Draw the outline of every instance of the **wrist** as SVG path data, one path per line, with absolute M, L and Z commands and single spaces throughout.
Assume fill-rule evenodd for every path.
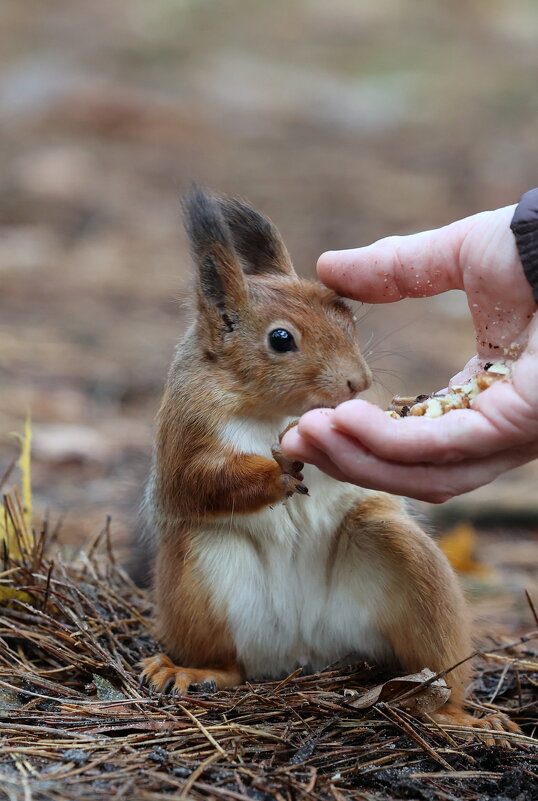
M 516 240 L 517 248 L 526 278 L 532 288 L 534 300 L 538 306 L 538 187 L 525 193 L 517 206 L 510 226 Z

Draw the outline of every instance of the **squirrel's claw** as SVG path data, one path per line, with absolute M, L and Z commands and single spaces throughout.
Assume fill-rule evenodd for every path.
M 503 738 L 500 733 L 521 733 L 521 728 L 504 713 L 498 712 L 482 718 L 476 718 L 461 709 L 453 708 L 449 704 L 431 716 L 441 726 L 445 724 L 464 727 L 469 729 L 469 737 L 473 733 L 488 746 L 497 745 L 507 748 L 511 748 L 510 738 Z
M 303 476 L 301 472 L 304 467 L 304 463 L 299 461 L 293 461 L 284 455 L 279 445 L 274 445 L 271 449 L 272 456 L 279 465 L 283 473 L 288 474 L 302 481 Z

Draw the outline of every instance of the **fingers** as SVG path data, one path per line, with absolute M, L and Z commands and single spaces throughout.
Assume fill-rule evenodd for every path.
M 364 302 L 381 303 L 397 301 L 406 297 L 421 297 L 438 294 L 451 289 L 463 288 L 459 261 L 460 249 L 471 223 L 469 218 L 457 222 L 443 228 L 402 237 L 389 237 L 366 247 L 340 251 L 330 251 L 323 254 L 318 261 L 317 270 L 321 281 L 341 294 Z
M 295 454 L 299 454 L 302 461 L 313 464 L 332 477 L 341 481 L 349 481 L 348 477 L 338 470 L 331 460 L 329 456 L 316 448 L 313 443 L 307 440 L 300 435 L 296 427 L 287 432 L 284 436 L 281 443 L 283 449 L 289 458 L 296 458 Z
M 339 480 L 345 480 L 368 489 L 380 490 L 433 503 L 440 503 L 490 482 L 503 472 L 533 459 L 538 452 L 538 444 L 525 448 L 508 450 L 483 459 L 470 459 L 447 465 L 399 463 L 380 458 L 346 435 L 329 427 L 310 430 L 307 425 L 304 433 L 295 430 L 289 443 L 294 456 L 303 458 Z
M 430 462 L 445 464 L 471 458 L 482 458 L 508 448 L 517 447 L 538 437 L 538 409 L 517 393 L 513 385 L 503 381 L 491 387 L 474 401 L 472 409 L 454 410 L 438 418 L 408 417 L 398 420 L 389 417 L 376 407 L 362 400 L 349 401 L 337 407 L 331 420 L 331 426 L 358 441 L 368 450 L 382 458 L 403 463 Z M 303 417 L 299 423 L 299 432 L 312 434 L 314 430 L 325 427 L 327 422 L 314 411 Z

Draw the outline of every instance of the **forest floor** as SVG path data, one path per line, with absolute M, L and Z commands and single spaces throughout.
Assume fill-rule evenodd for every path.
M 521 725 L 521 733 L 478 730 L 459 725 L 439 725 L 416 710 L 433 712 L 440 704 L 434 673 L 406 677 L 360 664 L 338 664 L 308 676 L 300 669 L 278 681 L 254 682 L 218 693 L 202 686 L 185 695 L 153 692 L 139 682 L 139 661 L 160 651 L 151 631 L 151 604 L 147 592 L 136 587 L 115 561 L 108 528 L 74 564 L 46 556 L 47 533 L 32 540 L 19 532 L 20 554 L 16 559 L 4 553 L 0 623 L 0 729 L 3 742 L 0 757 L 0 795 L 12 801 L 54 801 L 218 799 L 224 801 L 358 800 L 379 801 L 410 798 L 438 801 L 457 798 L 532 801 L 538 786 L 538 749 L 535 735 L 538 724 L 538 617 L 530 595 L 526 598 L 528 627 L 518 625 L 518 635 L 489 622 L 483 632 L 467 706 L 476 716 L 507 715 Z M 502 617 L 509 619 L 507 604 L 497 603 Z

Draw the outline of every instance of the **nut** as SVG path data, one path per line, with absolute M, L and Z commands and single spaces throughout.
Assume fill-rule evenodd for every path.
M 509 380 L 511 375 L 511 366 L 501 362 L 489 363 L 487 369 L 471 377 L 465 384 L 452 386 L 450 392 L 445 395 L 430 396 L 425 394 L 417 395 L 415 399 L 407 397 L 395 396 L 385 413 L 394 419 L 409 416 L 422 416 L 434 418 L 456 409 L 467 409 L 471 407 L 471 401 L 478 395 L 500 380 Z

